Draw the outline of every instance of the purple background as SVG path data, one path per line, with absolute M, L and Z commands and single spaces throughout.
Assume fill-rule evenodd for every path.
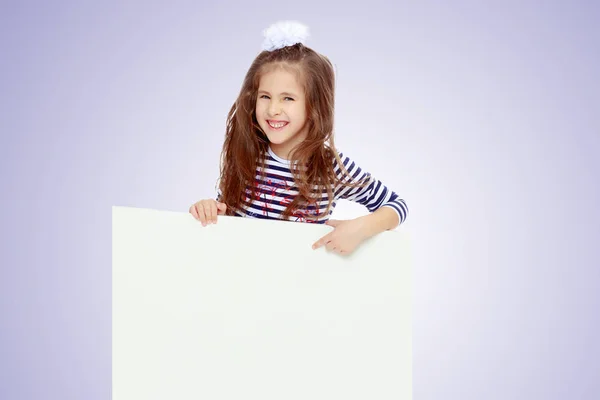
M 336 130 L 339 147 L 404 197 L 412 213 L 403 228 L 410 232 L 414 251 L 414 399 L 594 399 L 600 396 L 599 296 L 600 282 L 600 161 L 599 6 L 593 2 L 505 1 L 327 3 L 322 1 L 284 2 L 195 2 L 4 2 L 0 7 L 0 105 L 2 216 L 2 247 L 0 262 L 0 399 L 109 399 L 111 395 L 111 206 L 120 205 L 186 212 L 191 202 L 213 196 L 226 114 L 239 89 L 245 71 L 260 48 L 263 28 L 280 19 L 297 19 L 308 25 L 312 34 L 308 44 L 333 59 L 338 75 Z M 361 215 L 363 208 L 343 203 L 336 212 L 338 219 Z

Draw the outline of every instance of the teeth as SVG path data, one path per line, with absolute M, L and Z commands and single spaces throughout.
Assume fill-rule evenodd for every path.
M 269 122 L 269 125 L 274 128 L 280 128 L 286 125 L 288 123 L 286 122 L 279 122 L 277 123 Z

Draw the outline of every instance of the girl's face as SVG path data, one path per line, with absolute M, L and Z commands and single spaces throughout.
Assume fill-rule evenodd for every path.
M 270 141 L 272 150 L 281 158 L 289 159 L 288 155 L 292 149 L 306 138 L 308 126 L 307 121 L 305 95 L 302 87 L 297 80 L 297 75 L 282 68 L 276 68 L 262 75 L 259 84 L 256 105 L 256 117 L 260 126 Z

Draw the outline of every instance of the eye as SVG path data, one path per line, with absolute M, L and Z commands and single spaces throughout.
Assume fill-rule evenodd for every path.
M 269 96 L 267 95 L 262 95 L 258 98 L 263 99 L 269 99 Z
M 284 100 L 288 101 L 289 100 L 290 101 L 294 101 L 294 99 L 290 97 L 285 97 Z

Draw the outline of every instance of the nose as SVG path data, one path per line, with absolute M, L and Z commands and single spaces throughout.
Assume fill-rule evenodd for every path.
M 281 108 L 279 104 L 275 101 L 271 101 L 269 104 L 268 112 L 270 116 L 272 116 L 279 115 L 281 112 Z

